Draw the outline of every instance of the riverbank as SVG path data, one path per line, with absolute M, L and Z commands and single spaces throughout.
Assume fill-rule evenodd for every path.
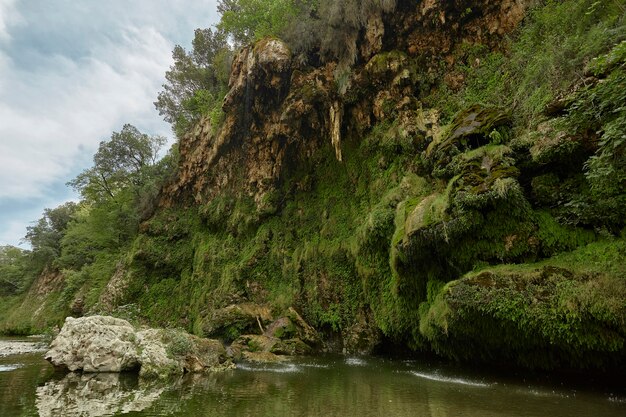
M 22 337 L 3 337 L 0 341 L 0 358 L 15 355 L 20 355 L 36 353 L 42 353 L 46 351 L 49 345 L 49 341 L 43 335 L 32 335 L 34 336 Z

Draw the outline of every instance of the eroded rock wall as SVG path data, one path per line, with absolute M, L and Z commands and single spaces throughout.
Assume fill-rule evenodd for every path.
M 431 84 L 421 85 L 417 78 L 440 70 L 442 63 L 451 67 L 454 63 L 454 48 L 461 43 L 497 45 L 504 35 L 514 30 L 523 18 L 531 0 L 486 1 L 460 0 L 453 2 L 399 2 L 396 12 L 370 16 L 361 40 L 360 58 L 348 75 L 338 74 L 334 63 L 302 68 L 293 61 L 288 45 L 277 39 L 266 39 L 242 49 L 234 59 L 229 84 L 230 90 L 224 101 L 225 120 L 219 128 L 205 119 L 180 140 L 181 163 L 178 178 L 162 192 L 164 205 L 171 205 L 182 197 L 190 202 L 205 203 L 222 190 L 232 188 L 252 196 L 259 205 L 263 196 L 283 180 L 291 167 L 308 158 L 322 146 L 333 146 L 338 160 L 342 160 L 342 137 L 354 130 L 362 131 L 391 116 L 392 111 L 416 112 L 421 106 L 415 98 Z

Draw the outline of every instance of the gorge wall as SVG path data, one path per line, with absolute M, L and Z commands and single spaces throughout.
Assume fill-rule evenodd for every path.
M 70 303 L 79 314 L 97 312 L 132 317 L 161 326 L 180 326 L 201 336 L 235 340 L 239 335 L 254 331 L 293 308 L 325 337 L 323 349 L 369 354 L 394 345 L 413 351 L 428 351 L 459 360 L 566 369 L 623 369 L 626 362 L 626 244 L 624 240 L 623 191 L 611 194 L 619 208 L 603 207 L 586 174 L 591 160 L 602 154 L 602 135 L 625 113 L 613 93 L 624 85 L 624 43 L 616 36 L 599 59 L 578 70 L 586 75 L 583 81 L 572 79 L 543 112 L 528 121 L 516 105 L 502 106 L 460 98 L 467 86 L 490 77 L 506 78 L 505 70 L 484 73 L 485 63 L 496 51 L 506 55 L 521 27 L 543 3 L 535 1 L 458 0 L 451 2 L 398 2 L 395 12 L 370 16 L 359 37 L 357 62 L 348 69 L 334 63 L 307 65 L 294 58 L 288 46 L 278 39 L 264 39 L 241 50 L 234 59 L 222 125 L 213 127 L 207 117 L 179 141 L 180 159 L 177 176 L 162 189 L 157 210 L 142 226 L 129 254 L 89 303 L 76 306 L 89 290 L 89 284 L 73 293 Z M 583 125 L 581 113 L 592 102 L 607 110 Z

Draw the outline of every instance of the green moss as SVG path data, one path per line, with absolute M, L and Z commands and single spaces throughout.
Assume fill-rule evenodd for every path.
M 563 252 L 567 252 L 592 242 L 596 239 L 596 235 L 593 231 L 579 228 L 574 228 L 562 225 L 556 221 L 552 215 L 544 211 L 535 212 L 538 230 L 536 236 L 540 240 L 542 247 L 542 254 L 547 257 Z
M 513 361 L 523 366 L 543 368 L 583 368 L 606 369 L 623 366 L 626 349 L 626 282 L 623 278 L 626 268 L 623 261 L 626 250 L 624 240 L 590 244 L 570 253 L 563 254 L 536 264 L 502 266 L 471 273 L 445 286 L 428 310 L 423 312 L 420 331 L 440 354 L 453 358 L 477 361 Z
M 194 346 L 188 334 L 183 331 L 171 329 L 163 330 L 162 337 L 163 342 L 167 345 L 167 353 L 170 358 L 175 359 L 187 356 L 194 352 Z
M 408 56 L 404 52 L 396 50 L 380 53 L 371 58 L 371 59 L 366 66 L 366 70 L 373 75 L 377 75 L 379 76 L 390 71 L 396 74 L 401 65 L 408 60 Z

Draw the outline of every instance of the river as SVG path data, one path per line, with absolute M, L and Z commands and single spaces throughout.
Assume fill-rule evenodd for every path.
M 583 416 L 622 417 L 626 415 L 626 395 L 624 386 L 617 391 L 609 388 L 599 388 L 591 381 L 565 384 L 554 378 L 504 376 L 485 371 L 467 370 L 437 362 L 332 356 L 299 359 L 275 365 L 254 365 L 240 364 L 236 370 L 208 375 L 189 375 L 169 382 L 141 381 L 133 374 L 58 374 L 42 357 L 45 348 L 32 339 L 1 338 L 0 343 L 0 416 L 80 417 L 121 415 L 136 416 L 342 416 L 387 416 L 440 417 L 541 416 L 558 417 Z

